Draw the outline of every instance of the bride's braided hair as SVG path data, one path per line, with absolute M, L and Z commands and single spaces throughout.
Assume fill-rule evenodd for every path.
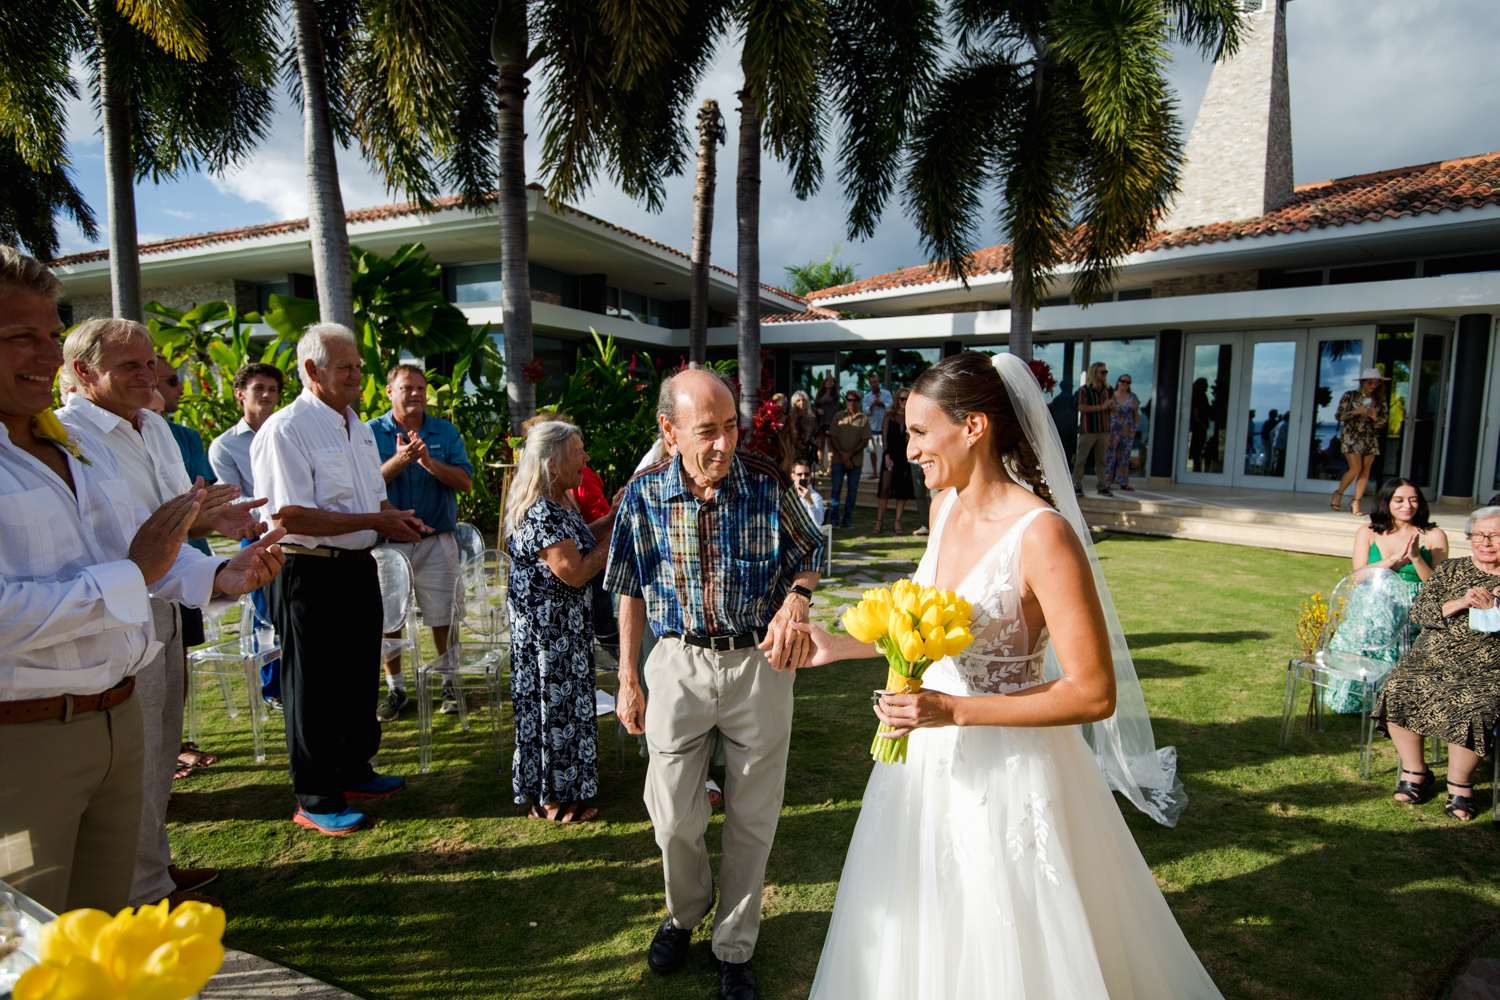
M 956 423 L 961 423 L 969 413 L 983 413 L 988 416 L 998 458 L 1007 469 L 1055 509 L 1057 503 L 1042 473 L 1040 463 L 1017 418 L 1013 403 L 1002 379 L 989 356 L 975 352 L 964 352 L 943 359 L 917 377 L 912 384 L 910 392 L 924 396 Z

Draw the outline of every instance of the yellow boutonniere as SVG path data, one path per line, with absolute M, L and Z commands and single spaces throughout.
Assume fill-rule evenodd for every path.
M 71 436 L 53 410 L 46 410 L 33 416 L 32 425 L 33 433 L 39 438 L 56 443 L 83 464 L 91 466 L 91 461 L 84 455 L 78 442 Z

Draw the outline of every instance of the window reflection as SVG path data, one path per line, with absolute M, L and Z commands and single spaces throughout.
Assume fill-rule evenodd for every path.
M 1344 392 L 1357 386 L 1362 362 L 1362 341 L 1355 339 L 1319 341 L 1317 347 L 1313 415 L 1308 433 L 1310 437 L 1307 477 L 1311 479 L 1338 481 L 1348 468 L 1337 435 L 1336 411 Z
M 1253 346 L 1243 474 L 1250 476 L 1283 477 L 1291 416 L 1290 411 L 1296 356 L 1296 342 L 1261 342 Z
M 1222 474 L 1225 470 L 1228 406 L 1231 384 L 1233 350 L 1230 344 L 1200 344 L 1194 347 L 1189 409 L 1189 444 L 1186 471 L 1209 474 Z

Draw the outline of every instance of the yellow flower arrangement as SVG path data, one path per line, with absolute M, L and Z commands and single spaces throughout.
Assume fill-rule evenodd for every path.
M 221 941 L 225 926 L 224 910 L 199 902 L 183 902 L 173 911 L 166 900 L 137 910 L 127 907 L 114 917 L 100 910 L 80 909 L 65 913 L 43 927 L 38 940 L 38 964 L 22 974 L 11 991 L 15 1000 L 184 1000 L 200 991 L 222 964 L 225 953 Z
M 58 444 L 79 461 L 86 465 L 93 464 L 83 454 L 79 443 L 67 430 L 53 410 L 45 410 L 32 417 L 32 430 L 36 437 Z
M 888 661 L 886 691 L 893 693 L 914 693 L 921 690 L 921 676 L 932 662 L 960 652 L 974 640 L 969 630 L 971 605 L 952 591 L 944 592 L 908 579 L 896 582 L 891 588 L 865 591 L 862 600 L 842 616 L 845 630 L 858 641 L 877 644 Z M 890 739 L 879 734 L 893 729 L 882 723 L 870 749 L 874 760 L 887 763 L 905 763 L 908 738 Z

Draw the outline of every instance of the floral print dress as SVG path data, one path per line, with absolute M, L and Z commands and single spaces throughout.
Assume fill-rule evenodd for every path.
M 513 793 L 541 803 L 583 801 L 598 793 L 597 731 L 591 594 L 588 587 L 570 587 L 555 576 L 538 552 L 564 539 L 572 539 L 582 555 L 598 545 L 581 514 L 543 496 L 531 507 L 519 529 L 506 541 L 510 559 L 508 606 L 512 629 L 511 680 L 516 740 L 512 769 Z
M 1129 392 L 1127 402 L 1119 404 L 1109 415 L 1109 439 L 1105 459 L 1105 482 L 1111 486 L 1126 486 L 1129 482 L 1129 461 L 1139 423 L 1140 404 L 1137 395 Z
M 1361 408 L 1363 396 L 1359 388 L 1345 392 L 1341 398 L 1336 413 L 1336 419 L 1342 422 L 1340 437 L 1343 452 L 1364 455 L 1380 455 L 1380 431 L 1388 419 L 1388 403 L 1383 399 L 1376 399 L 1373 404 L 1378 419 L 1362 415 L 1352 415 L 1354 410 Z

